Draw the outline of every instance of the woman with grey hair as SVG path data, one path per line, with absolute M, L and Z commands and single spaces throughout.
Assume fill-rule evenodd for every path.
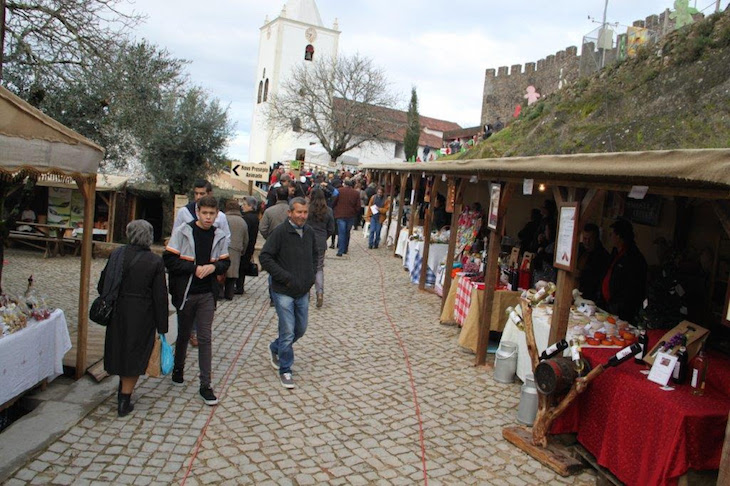
M 118 375 L 120 379 L 117 397 L 118 406 L 117 410 L 120 417 L 128 415 L 134 408 L 131 402 L 131 395 L 140 375 L 145 373 L 153 349 L 156 332 L 163 334 L 168 332 L 168 302 L 164 263 L 161 257 L 150 251 L 150 246 L 153 242 L 154 234 L 152 225 L 144 220 L 134 220 L 127 225 L 126 231 L 128 244 L 114 250 L 101 276 L 97 287 L 100 295 L 104 287 L 119 282 L 117 297 L 115 301 L 111 321 L 107 328 L 105 341 L 104 368 L 110 375 Z

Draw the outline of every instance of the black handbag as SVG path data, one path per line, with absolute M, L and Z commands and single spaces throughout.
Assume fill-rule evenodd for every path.
M 115 300 L 118 295 L 118 291 L 125 272 L 123 271 L 119 281 L 112 284 L 109 295 L 100 295 L 94 300 L 89 310 L 89 319 L 102 326 L 107 326 L 111 321 L 113 313 Z M 140 251 L 132 260 L 128 268 L 131 268 L 139 259 L 142 255 Z
M 114 307 L 112 303 L 107 303 L 105 299 L 101 296 L 98 296 L 91 305 L 89 312 L 89 318 L 94 322 L 105 327 L 110 323 Z
M 245 271 L 245 275 L 255 277 L 259 275 L 259 269 L 258 265 L 254 262 L 249 260 L 249 264 Z

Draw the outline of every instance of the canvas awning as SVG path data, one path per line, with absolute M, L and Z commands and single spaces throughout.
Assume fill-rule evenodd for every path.
M 96 192 L 113 192 L 122 190 L 127 184 L 129 180 L 129 177 L 117 175 L 103 174 L 97 174 Z M 56 180 L 54 178 L 40 177 L 35 185 L 48 187 L 71 188 L 76 188 L 75 184 L 68 183 Z
M 374 170 L 469 176 L 474 175 L 495 180 L 518 180 L 524 178 L 549 181 L 558 181 L 567 185 L 590 184 L 629 187 L 636 185 L 648 186 L 652 188 L 671 188 L 680 194 L 684 189 L 699 190 L 711 190 L 730 199 L 730 149 L 686 149 L 679 150 L 534 156 L 463 160 L 449 160 L 421 163 L 405 163 L 365 164 L 363 168 Z
M 61 172 L 68 175 L 81 174 L 95 174 L 104 155 L 104 149 L 48 116 L 13 94 L 5 88 L 0 86 L 0 169 L 6 172 L 15 172 L 23 168 L 35 170 L 39 172 Z

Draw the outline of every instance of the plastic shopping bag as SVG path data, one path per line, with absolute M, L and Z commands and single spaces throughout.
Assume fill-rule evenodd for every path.
M 174 363 L 174 359 L 173 350 L 170 344 L 168 343 L 164 334 L 160 334 L 159 338 L 161 346 L 160 353 L 160 362 L 161 372 L 163 375 L 167 375 L 171 373 L 173 369 Z

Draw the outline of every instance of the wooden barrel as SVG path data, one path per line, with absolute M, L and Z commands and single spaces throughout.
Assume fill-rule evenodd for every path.
M 566 357 L 556 357 L 540 362 L 537 366 L 534 373 L 535 381 L 538 390 L 545 395 L 550 395 L 563 392 L 570 388 L 575 379 L 581 376 L 585 376 L 590 372 L 591 368 L 587 360 L 582 358 L 583 368 L 579 374 L 574 365 L 572 360 Z

